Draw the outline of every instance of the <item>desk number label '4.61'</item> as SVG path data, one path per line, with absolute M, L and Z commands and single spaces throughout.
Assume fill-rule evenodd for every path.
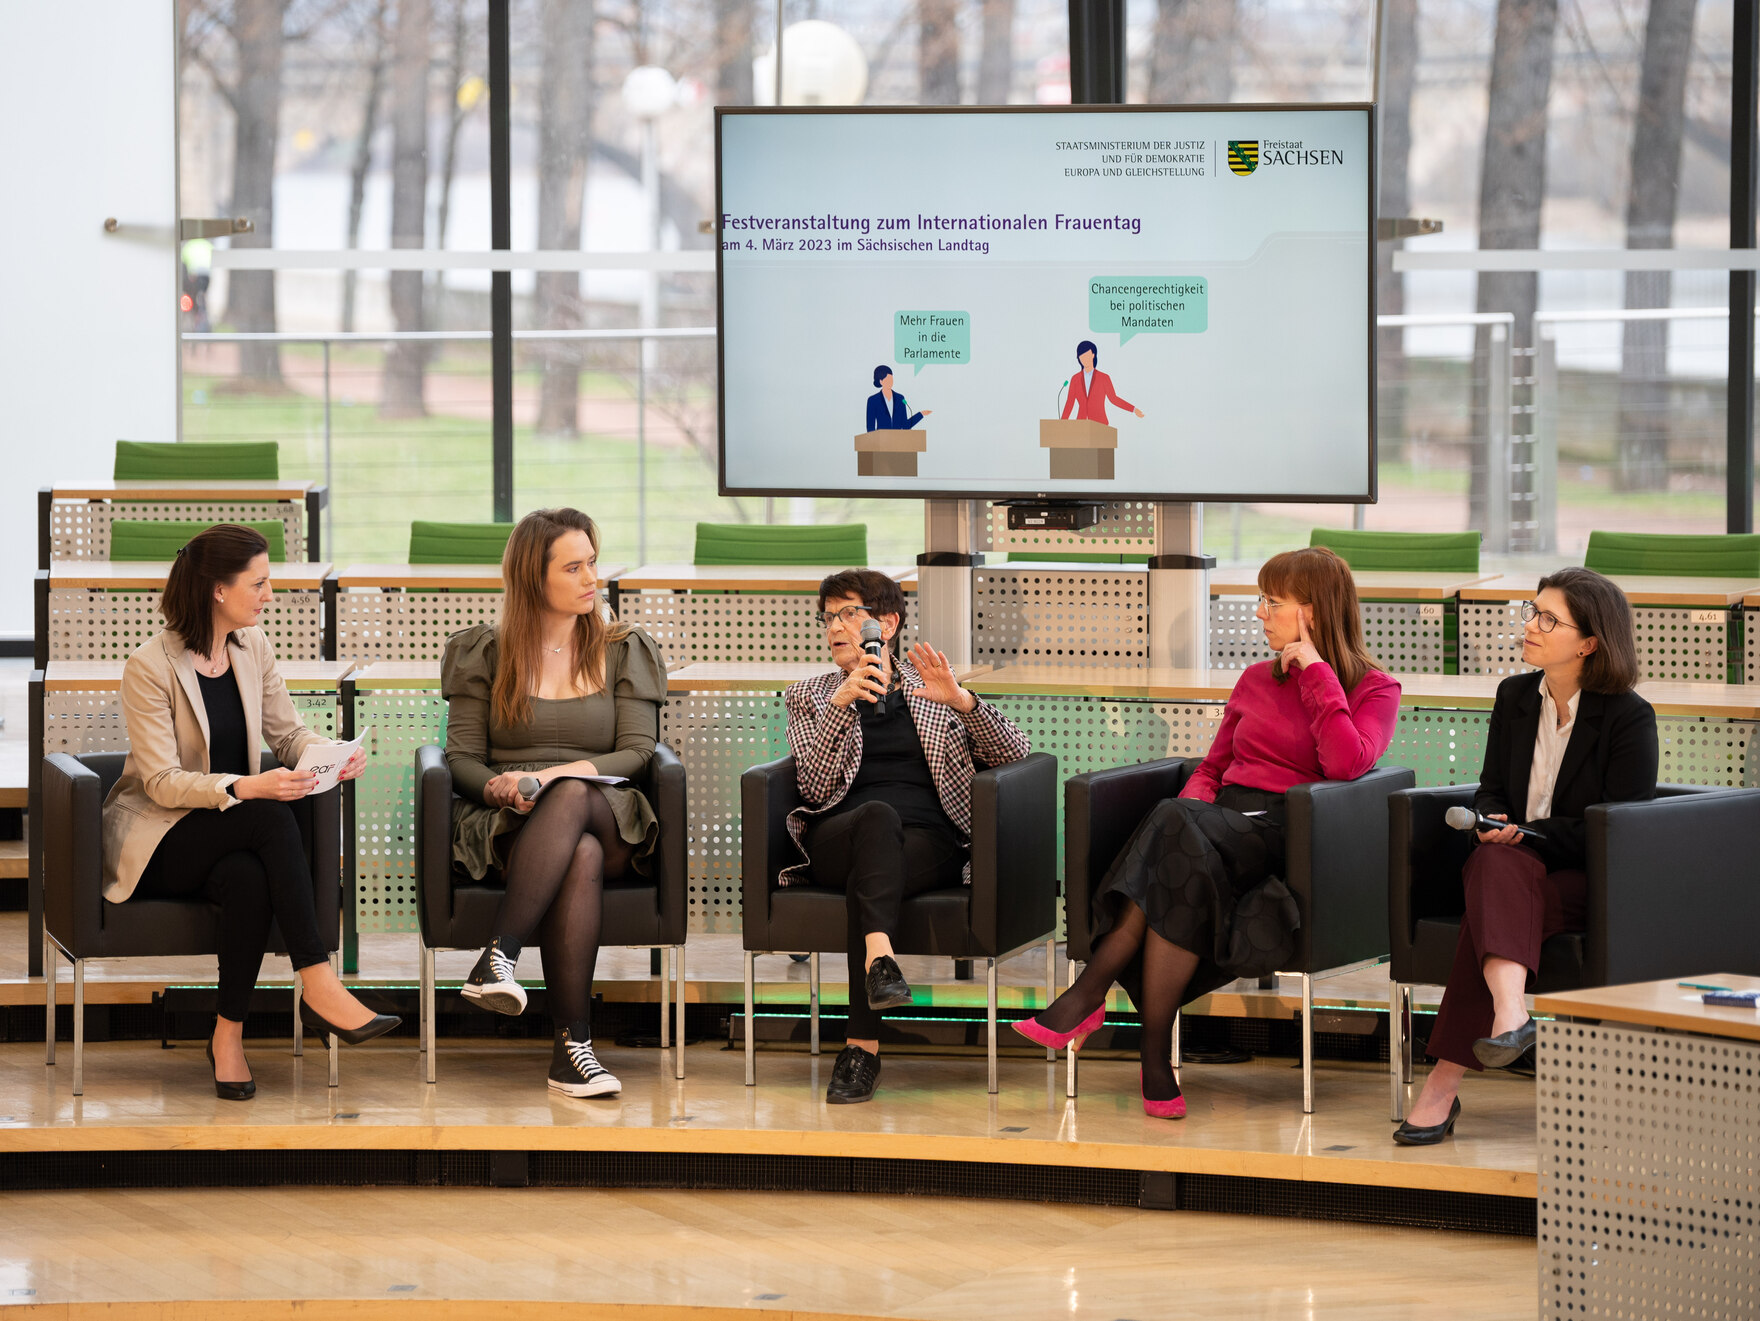
M 1714 609 L 1702 609 L 1691 611 L 1691 623 L 1696 624 L 1721 624 L 1726 622 L 1726 612 Z

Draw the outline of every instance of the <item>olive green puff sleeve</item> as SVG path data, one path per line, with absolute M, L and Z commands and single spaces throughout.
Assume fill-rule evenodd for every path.
M 497 653 L 496 628 L 485 623 L 462 631 L 448 638 L 442 664 L 442 694 L 448 702 L 446 756 L 456 792 L 466 799 L 485 804 L 484 788 L 494 775 L 489 765 L 489 732 L 490 700 Z
M 633 627 L 624 639 L 608 648 L 607 666 L 616 706 L 615 745 L 611 752 L 593 759 L 598 773 L 633 778 L 644 772 L 658 740 L 660 707 L 666 702 L 667 686 L 664 660 L 656 643 L 645 633 Z

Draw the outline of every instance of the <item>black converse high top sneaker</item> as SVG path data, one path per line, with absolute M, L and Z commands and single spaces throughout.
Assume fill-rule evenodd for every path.
M 548 1085 L 551 1090 L 570 1097 L 583 1098 L 616 1095 L 620 1090 L 620 1081 L 598 1062 L 585 1024 L 577 1024 L 572 1028 L 559 1029 L 556 1033 Z
M 517 1016 L 527 1007 L 527 991 L 514 979 L 515 960 L 503 952 L 498 941 L 485 948 L 461 989 L 463 997 L 502 1015 Z

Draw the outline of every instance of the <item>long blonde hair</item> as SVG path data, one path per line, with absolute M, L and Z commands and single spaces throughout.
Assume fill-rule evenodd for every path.
M 599 532 L 592 518 L 573 508 L 555 508 L 530 512 L 514 528 L 505 547 L 502 563 L 504 598 L 499 617 L 497 666 L 492 688 L 493 721 L 503 729 L 526 724 L 531 717 L 531 700 L 542 666 L 541 620 L 545 607 L 545 589 L 552 546 L 569 531 L 585 532 L 597 556 Z M 573 663 L 582 688 L 593 689 L 604 681 L 607 644 L 625 638 L 630 629 L 602 606 L 578 617 L 573 636 Z
M 1328 547 L 1309 547 L 1276 554 L 1262 566 L 1257 578 L 1261 593 L 1312 606 L 1315 620 L 1308 633 L 1315 648 L 1334 671 L 1344 692 L 1350 692 L 1369 670 L 1379 668 L 1364 646 L 1359 602 L 1350 568 Z M 1284 677 L 1280 656 L 1274 662 L 1274 673 L 1280 682 Z

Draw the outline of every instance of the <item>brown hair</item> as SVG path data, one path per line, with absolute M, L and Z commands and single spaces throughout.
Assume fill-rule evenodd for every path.
M 569 507 L 530 512 L 513 528 L 502 558 L 504 597 L 499 619 L 497 665 L 492 687 L 493 719 L 503 729 L 524 724 L 531 718 L 531 692 L 536 686 L 542 663 L 540 623 L 545 607 L 545 588 L 552 547 L 560 537 L 571 530 L 586 533 L 596 555 L 600 544 L 597 526 L 586 514 Z M 627 636 L 629 629 L 606 610 L 596 609 L 579 617 L 574 631 L 573 664 L 585 688 L 603 682 L 607 644 Z
M 865 605 L 876 617 L 891 614 L 898 617 L 898 627 L 888 645 L 895 656 L 899 654 L 905 611 L 905 604 L 902 590 L 896 582 L 886 574 L 866 567 L 837 572 L 823 579 L 818 590 L 818 611 L 823 611 L 829 598 L 854 597 Z
M 1276 554 L 1261 567 L 1257 581 L 1262 593 L 1312 606 L 1314 617 L 1308 636 L 1321 657 L 1332 667 L 1344 691 L 1350 692 L 1368 671 L 1379 668 L 1366 649 L 1363 638 L 1359 603 L 1350 569 L 1338 555 L 1327 547 L 1309 547 Z M 1280 682 L 1285 677 L 1280 656 L 1274 660 L 1274 674 Z
M 266 538 L 253 528 L 223 522 L 208 528 L 179 548 L 161 595 L 160 609 L 170 630 L 178 634 L 187 648 L 206 658 L 213 643 L 214 588 L 229 583 L 248 568 L 253 559 L 270 551 Z
M 1640 678 L 1631 605 L 1625 595 L 1612 581 L 1584 567 L 1565 567 L 1540 579 L 1536 592 L 1556 588 L 1564 597 L 1580 636 L 1597 639 L 1597 648 L 1584 659 L 1578 686 L 1589 692 L 1612 695 L 1629 692 Z

